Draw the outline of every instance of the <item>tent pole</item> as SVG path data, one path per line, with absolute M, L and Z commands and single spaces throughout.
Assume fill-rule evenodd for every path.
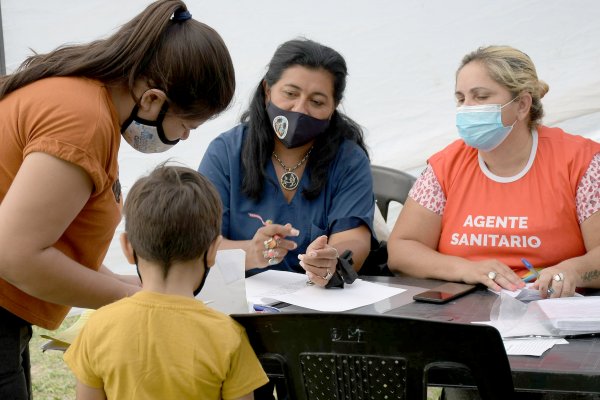
M 6 73 L 5 55 L 4 50 L 4 43 L 3 34 L 2 19 L 1 4 L 1 0 L 0 3 L 0 76 L 5 75 Z

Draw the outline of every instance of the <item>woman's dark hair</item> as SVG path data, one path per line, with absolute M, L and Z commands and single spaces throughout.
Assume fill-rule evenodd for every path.
M 270 87 L 277 83 L 285 70 L 293 66 L 300 66 L 311 69 L 322 69 L 332 74 L 333 78 L 334 98 L 336 105 L 328 129 L 317 137 L 307 165 L 311 172 L 311 180 L 309 186 L 302 193 L 308 199 L 315 199 L 326 184 L 329 165 L 335 157 L 343 140 L 347 139 L 356 143 L 368 154 L 361 127 L 355 122 L 336 109 L 342 99 L 346 85 L 347 67 L 344 59 L 336 50 L 307 39 L 298 39 L 288 41 L 279 46 L 271 60 L 263 80 L 258 84 L 248 109 L 241 117 L 241 122 L 247 124 L 248 130 L 242 151 L 242 161 L 244 177 L 242 185 L 242 192 L 249 197 L 256 200 L 260 199 L 264 183 L 265 167 L 271 158 L 274 147 L 274 132 L 266 111 L 263 81 Z
M 162 0 L 153 3 L 133 19 L 122 26 L 116 33 L 105 39 L 85 44 L 60 47 L 47 54 L 36 54 L 26 59 L 14 74 L 0 78 L 0 99 L 12 92 L 28 84 L 44 78 L 58 76 L 76 76 L 99 80 L 110 85 L 126 85 L 136 101 L 133 90 L 136 79 L 145 79 L 149 85 L 165 92 L 170 104 L 169 111 L 185 118 L 207 119 L 227 108 L 235 92 L 235 79 L 233 65 L 227 48 L 219 34 L 207 25 L 192 19 L 184 2 L 175 0 Z

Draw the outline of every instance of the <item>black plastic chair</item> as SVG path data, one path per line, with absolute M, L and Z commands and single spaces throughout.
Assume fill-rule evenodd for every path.
M 416 179 L 414 176 L 402 171 L 382 166 L 372 165 L 371 168 L 373 180 L 373 187 L 376 201 L 384 219 L 387 220 L 388 209 L 390 201 L 396 201 L 402 204 L 406 201 L 408 194 Z
M 445 373 L 459 385 L 464 384 L 467 369 L 477 385 L 482 399 L 511 399 L 514 392 L 509 362 L 499 333 L 494 327 L 387 316 L 328 313 L 281 313 L 232 315 L 245 328 L 252 346 L 271 380 L 277 384 L 279 399 L 288 398 L 292 400 L 426 399 L 429 372 Z M 456 373 L 461 368 L 463 374 Z

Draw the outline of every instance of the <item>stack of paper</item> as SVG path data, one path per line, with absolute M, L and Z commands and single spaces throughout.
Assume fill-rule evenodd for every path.
M 562 334 L 600 332 L 600 296 L 591 296 L 587 297 L 578 297 L 549 299 L 535 302 L 535 304 L 545 315 L 552 326 Z

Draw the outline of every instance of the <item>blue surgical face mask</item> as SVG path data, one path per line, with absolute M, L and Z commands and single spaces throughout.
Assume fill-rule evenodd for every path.
M 517 98 L 515 98 L 504 105 L 496 104 L 490 104 L 459 107 L 456 112 L 456 124 L 460 136 L 464 141 L 468 145 L 484 152 L 488 152 L 496 148 L 506 139 L 516 123 L 518 119 L 510 126 L 503 126 L 501 109 L 512 102 Z
M 139 105 L 135 105 L 129 117 L 123 124 L 121 128 L 121 132 L 125 140 L 135 149 L 143 153 L 158 153 L 163 152 L 169 149 L 179 142 L 179 140 L 170 141 L 165 135 L 162 124 L 164 120 L 169 103 L 165 102 L 162 107 L 157 120 L 155 121 L 148 121 L 137 116 Z
M 321 120 L 302 113 L 284 110 L 277 107 L 273 103 L 269 102 L 266 109 L 275 133 L 282 143 L 288 148 L 293 148 L 301 146 L 309 142 L 314 139 L 328 128 L 330 121 L 329 119 Z

